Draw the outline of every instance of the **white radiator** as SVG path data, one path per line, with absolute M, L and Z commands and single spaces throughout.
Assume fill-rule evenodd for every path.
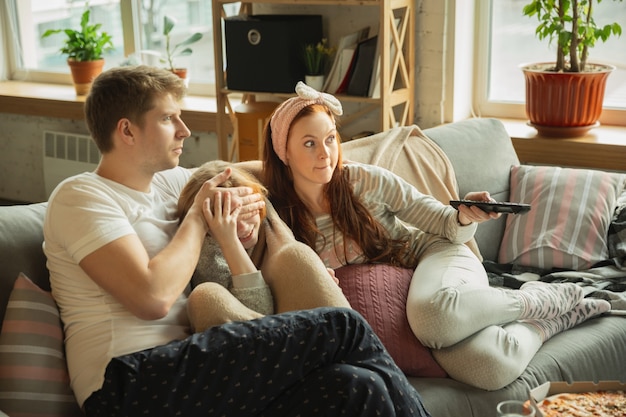
M 87 171 L 93 171 L 99 162 L 100 156 L 99 151 L 90 136 L 63 132 L 48 131 L 44 131 L 43 138 L 43 169 L 45 189 L 48 197 L 57 185 L 64 179 L 70 176 Z

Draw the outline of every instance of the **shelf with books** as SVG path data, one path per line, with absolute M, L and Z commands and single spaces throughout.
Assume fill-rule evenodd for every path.
M 372 17 L 376 23 L 370 26 L 367 35 L 359 37 L 360 42 L 369 39 L 368 65 L 372 67 L 360 75 L 359 88 L 355 85 L 348 89 L 350 79 L 346 80 L 346 89 L 342 94 L 324 87 L 324 90 L 335 94 L 344 105 L 345 112 L 340 121 L 340 130 L 357 123 L 365 116 L 375 118 L 375 131 L 382 131 L 397 126 L 413 124 L 414 90 L 414 21 L 415 17 L 414 2 L 409 0 L 254 0 L 240 3 L 239 15 L 254 15 L 254 5 L 292 5 L 292 10 L 302 5 L 341 6 L 356 6 L 360 9 L 369 8 Z M 233 110 L 239 102 L 243 103 L 257 101 L 260 96 L 265 101 L 269 95 L 271 100 L 281 101 L 293 95 L 271 91 L 242 91 L 228 88 L 225 71 L 216 71 L 217 132 L 220 158 L 226 160 L 238 160 L 238 138 L 235 115 Z M 223 28 L 225 19 L 229 17 L 226 12 L 224 6 L 235 2 L 231 0 L 213 0 L 213 17 L 215 69 L 225 68 Z M 341 25 L 340 20 L 333 21 L 333 13 L 329 10 L 328 25 Z M 332 66 L 325 84 L 331 82 Z M 371 56 L 372 43 L 375 43 L 373 63 Z M 348 91 L 357 92 L 362 95 L 347 94 Z M 344 48 L 337 47 L 337 54 Z M 340 38 L 350 34 L 346 33 L 338 36 Z M 339 46 L 340 39 L 337 39 L 335 45 Z M 228 135 L 233 132 L 230 143 Z

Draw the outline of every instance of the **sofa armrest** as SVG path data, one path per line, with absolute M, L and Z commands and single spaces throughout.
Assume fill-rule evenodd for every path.
M 0 266 L 0 324 L 3 320 L 7 302 L 15 281 L 21 271 L 25 274 L 42 289 L 50 290 L 49 275 L 46 265 L 46 259 L 42 249 L 43 237 L 43 223 L 47 203 L 36 203 L 26 205 L 4 206 L 0 207 Z

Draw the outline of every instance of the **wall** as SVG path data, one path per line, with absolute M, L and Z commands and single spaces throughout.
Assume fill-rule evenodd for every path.
M 43 130 L 49 130 L 80 134 L 89 134 L 82 120 L 71 120 L 42 117 L 33 117 L 0 113 L 0 124 L 2 131 L 0 138 L 0 199 L 28 202 L 46 201 L 47 197 L 44 184 L 43 159 Z M 218 153 L 216 137 L 214 133 L 204 132 L 192 132 L 191 136 L 184 141 L 184 151 L 181 157 L 181 165 L 187 167 L 195 167 L 208 160 L 217 158 Z
M 454 56 L 454 21 L 451 17 L 455 11 L 457 1 L 451 0 L 415 0 L 416 19 L 415 108 L 414 123 L 425 129 L 451 120 L 450 112 L 445 111 L 454 97 L 452 82 L 446 86 L 447 72 L 451 72 Z M 2 131 L 0 138 L 0 198 L 28 202 L 44 201 L 47 197 L 43 185 L 42 146 L 42 130 L 53 130 L 87 134 L 83 121 L 24 116 L 0 113 L 0 124 Z M 197 166 L 203 162 L 217 157 L 217 144 L 213 132 L 192 132 L 192 137 L 185 140 L 185 147 L 181 162 L 182 166 Z M 324 22 L 329 28 L 348 25 L 355 28 L 368 23 L 368 18 L 359 14 L 360 8 L 355 6 L 344 10 L 342 18 L 332 15 L 343 24 L 334 26 Z M 469 0 L 464 0 L 467 7 Z
M 43 178 L 43 146 L 42 131 L 51 130 L 87 134 L 83 121 L 75 121 L 60 119 L 37 117 L 32 117 L 10 114 L 0 114 L 0 124 L 2 128 L 2 135 L 0 135 L 0 198 L 11 200 L 31 202 L 42 201 L 46 199 Z
M 415 0 L 416 14 L 415 26 L 416 30 L 415 95 L 415 106 L 414 123 L 423 128 L 434 126 L 443 123 L 443 104 L 445 96 L 446 44 L 446 38 L 445 34 L 447 21 L 446 14 L 448 7 L 449 0 Z

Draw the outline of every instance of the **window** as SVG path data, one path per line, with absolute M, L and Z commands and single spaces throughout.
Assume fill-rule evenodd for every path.
M 474 104 L 476 113 L 482 116 L 525 118 L 524 110 L 525 88 L 524 78 L 519 67 L 523 63 L 543 61 L 554 61 L 556 54 L 552 45 L 548 45 L 547 40 L 540 41 L 535 36 L 536 18 L 524 16 L 521 10 L 530 0 L 489 0 L 478 2 L 479 29 L 478 38 L 479 59 L 478 68 L 487 69 L 476 71 L 477 79 L 476 101 Z M 590 61 L 608 63 L 616 66 L 617 70 L 611 73 L 608 79 L 606 88 L 603 114 L 601 120 L 602 124 L 617 125 L 626 125 L 626 2 L 603 0 L 601 5 L 595 4 L 595 19 L 598 24 L 618 22 L 625 33 L 620 37 L 613 37 L 606 43 L 598 42 L 590 52 Z
M 41 35 L 47 30 L 68 27 L 79 28 L 81 16 L 87 2 L 91 9 L 91 22 L 102 23 L 102 29 L 112 35 L 115 50 L 105 56 L 105 69 L 121 65 L 130 60 L 163 67 L 156 56 L 139 52 L 147 50 L 163 52 L 165 47 L 162 35 L 163 16 L 167 14 L 177 21 L 173 34 L 172 43 L 177 43 L 195 32 L 200 32 L 205 36 L 191 47 L 194 52 L 192 56 L 178 57 L 175 64 L 189 68 L 191 87 L 195 94 L 214 94 L 214 65 L 211 2 L 206 0 L 10 0 L 1 6 L 7 8 L 1 26 L 7 29 L 3 35 L 14 43 L 9 47 L 9 56 L 7 60 L 10 64 L 8 78 L 22 80 L 71 83 L 65 56 L 58 52 L 65 37 L 63 33 L 42 39 Z M 237 10 L 239 4 L 229 4 L 233 11 Z

